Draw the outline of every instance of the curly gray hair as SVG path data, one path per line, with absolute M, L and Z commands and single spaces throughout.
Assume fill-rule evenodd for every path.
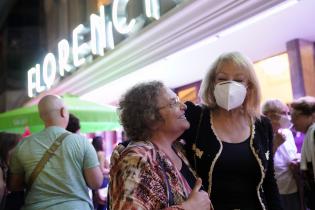
M 162 82 L 158 81 L 151 81 L 147 82 L 140 83 L 134 86 L 125 93 L 120 100 L 118 109 L 121 123 L 129 139 L 135 141 L 146 140 L 151 138 L 152 134 L 152 126 L 159 122 L 164 121 L 159 111 L 158 104 L 158 98 L 162 89 L 166 87 Z

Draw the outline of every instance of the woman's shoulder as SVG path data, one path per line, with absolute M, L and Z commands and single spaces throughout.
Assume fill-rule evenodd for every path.
M 124 152 L 124 155 L 131 155 L 144 157 L 147 156 L 152 153 L 153 150 L 154 152 L 154 147 L 152 143 L 145 141 L 139 141 L 135 142 L 131 141 L 126 148 Z
M 256 128 L 258 126 L 260 128 L 266 129 L 270 129 L 271 127 L 271 123 L 270 121 L 266 116 L 262 115 L 260 117 L 255 119 L 255 124 Z
M 114 161 L 116 163 L 121 165 L 129 165 L 141 167 L 146 164 L 150 163 L 154 155 L 154 146 L 147 142 L 142 141 L 138 142 L 130 142 L 126 147 L 122 149 L 120 147 L 120 152 L 116 151 L 116 157 Z
M 208 109 L 206 106 L 207 105 L 199 104 L 194 104 L 193 102 L 187 101 L 185 103 L 187 107 L 185 114 L 188 120 L 190 121 L 194 121 L 199 119 L 202 112 L 203 112 Z
M 269 121 L 270 121 L 265 115 L 261 115 L 257 118 L 255 118 L 255 122 L 258 123 L 265 123 Z
M 199 111 L 200 113 L 201 109 L 202 109 L 206 106 L 201 104 L 196 104 L 190 101 L 186 101 L 185 103 L 187 107 L 187 110 L 192 111 Z

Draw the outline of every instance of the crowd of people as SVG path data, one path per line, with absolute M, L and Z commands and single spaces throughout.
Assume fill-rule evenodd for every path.
M 80 120 L 70 113 L 62 99 L 55 95 L 46 95 L 39 101 L 38 108 L 39 114 L 45 126 L 43 130 L 21 140 L 22 136 L 4 132 L 0 132 L 0 210 L 8 209 L 12 210 L 20 207 L 10 207 L 13 200 L 9 198 L 20 191 L 23 210 L 58 210 L 62 209 L 121 210 L 181 209 L 188 210 L 296 210 L 315 209 L 315 97 L 305 96 L 286 104 L 277 99 L 271 99 L 262 103 L 259 83 L 252 62 L 245 56 L 238 52 L 223 53 L 214 61 L 202 81 L 200 91 L 201 104 L 195 104 L 188 101 L 183 103 L 173 91 L 160 81 L 151 81 L 139 83 L 126 91 L 119 101 L 118 112 L 124 131 L 124 141 L 116 146 L 109 163 L 105 157 L 102 137 L 96 135 L 91 142 L 80 134 Z M 292 131 L 305 134 L 301 154 L 297 149 Z

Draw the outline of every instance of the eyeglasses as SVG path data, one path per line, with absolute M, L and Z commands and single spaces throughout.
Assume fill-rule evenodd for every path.
M 272 119 L 280 119 L 282 115 L 283 116 L 287 116 L 291 114 L 290 113 L 286 111 L 279 111 L 281 112 L 275 111 L 270 111 L 266 113 L 265 114 L 265 115 Z
M 170 108 L 179 107 L 181 104 L 181 102 L 178 96 L 174 97 L 176 98 L 172 98 L 170 103 L 164 106 L 158 107 L 158 109 L 163 109 L 168 107 Z

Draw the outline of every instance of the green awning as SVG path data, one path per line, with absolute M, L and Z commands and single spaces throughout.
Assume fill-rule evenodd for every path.
M 63 98 L 70 112 L 80 119 L 81 131 L 83 133 L 87 133 L 101 131 L 106 131 L 119 129 L 121 126 L 119 123 L 119 119 L 116 111 L 116 107 L 108 105 L 100 105 L 95 103 L 82 100 L 75 96 L 65 95 Z M 28 107 L 24 107 L 16 109 L 0 114 L 0 131 L 12 132 L 17 133 L 23 133 L 26 127 L 28 127 L 32 133 L 37 132 L 43 129 L 44 127 L 43 123 L 39 116 L 38 112 L 37 105 L 35 105 Z

